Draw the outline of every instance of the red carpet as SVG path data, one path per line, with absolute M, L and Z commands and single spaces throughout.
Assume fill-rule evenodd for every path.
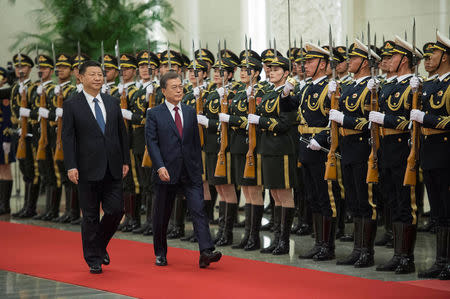
M 170 247 L 168 257 L 169 267 L 158 267 L 154 265 L 153 246 L 149 244 L 125 240 L 114 239 L 108 248 L 111 258 L 111 265 L 103 267 L 104 271 L 102 275 L 91 275 L 82 257 L 81 238 L 79 233 L 57 230 L 35 226 L 0 222 L 1 245 L 0 250 L 0 269 L 68 283 L 140 298 L 257 298 L 390 298 L 394 297 L 409 298 L 450 298 L 449 282 L 432 281 L 433 286 L 428 286 L 427 281 L 404 283 L 378 281 L 319 271 L 224 256 L 220 262 L 204 270 L 198 269 L 198 252 Z

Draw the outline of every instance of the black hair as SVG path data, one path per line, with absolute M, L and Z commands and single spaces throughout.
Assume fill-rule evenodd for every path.
M 88 60 L 80 65 L 79 72 L 80 75 L 84 75 L 88 67 L 99 67 L 101 70 L 101 64 L 97 61 L 92 60 Z
M 162 76 L 160 80 L 160 85 L 162 89 L 166 89 L 167 85 L 167 81 L 173 79 L 179 78 L 181 81 L 181 77 L 176 72 L 171 70 L 172 71 L 169 71 Z

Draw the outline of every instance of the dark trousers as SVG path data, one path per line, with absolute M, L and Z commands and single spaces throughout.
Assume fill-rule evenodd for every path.
M 84 258 L 89 266 L 96 265 L 100 265 L 105 254 L 108 243 L 116 231 L 124 212 L 124 206 L 122 192 L 122 179 L 116 180 L 111 176 L 109 169 L 107 169 L 104 179 L 99 181 L 79 182 L 78 188 L 79 192 L 79 201 L 83 216 L 81 228 Z M 100 203 L 104 212 L 104 215 L 100 221 Z
M 450 168 L 444 168 L 440 169 L 435 169 L 423 170 L 423 174 L 424 182 L 426 186 L 432 215 L 436 215 L 439 226 L 446 227 L 450 227 Z
M 367 169 L 367 162 L 360 162 L 362 163 L 347 164 L 342 167 L 344 180 L 343 180 L 346 193 L 346 197 L 349 209 L 353 217 L 364 218 L 368 218 L 376 221 L 376 206 L 373 197 L 372 185 L 366 183 Z
M 190 182 L 188 177 L 186 171 L 183 171 L 179 182 L 175 184 L 155 184 L 155 197 L 153 205 L 153 233 L 154 251 L 156 256 L 167 256 L 167 230 L 169 221 L 174 203 L 175 198 L 178 193 L 183 194 L 186 198 L 189 211 L 193 221 L 194 232 L 199 244 L 199 250 L 202 251 L 206 249 L 214 249 L 209 228 L 209 220 L 204 210 L 204 201 L 203 186 L 201 181 L 194 183 Z

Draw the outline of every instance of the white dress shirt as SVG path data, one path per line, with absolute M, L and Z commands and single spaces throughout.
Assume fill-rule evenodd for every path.
M 89 105 L 94 116 L 94 118 L 96 118 L 95 109 L 94 97 L 89 94 L 83 90 L 83 92 Z M 106 110 L 102 99 L 99 92 L 99 94 L 95 97 L 97 100 L 102 112 L 105 124 L 106 126 Z
M 166 100 L 165 103 L 169 110 L 174 121 L 175 121 L 175 112 L 174 107 L 176 106 L 170 103 Z M 182 127 L 184 123 L 183 116 L 181 106 L 180 102 L 179 104 L 178 102 L 177 107 L 179 108 L 178 112 L 180 116 L 181 120 L 181 121 Z

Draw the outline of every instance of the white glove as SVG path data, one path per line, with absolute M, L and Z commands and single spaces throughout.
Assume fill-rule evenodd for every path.
M 22 108 L 22 106 L 19 110 L 19 115 L 22 117 L 28 117 L 30 116 L 30 112 L 31 110 L 27 108 Z
M 3 142 L 2 146 L 3 148 L 4 154 L 8 155 L 10 153 L 11 143 L 9 142 Z
M 132 118 L 132 114 L 134 114 L 129 110 L 125 109 L 121 109 L 123 118 L 129 120 L 133 119 Z
M 80 83 L 76 86 L 77 88 L 77 92 L 82 92 L 83 88 L 83 84 L 81 83 Z
M 56 108 L 56 109 L 55 113 L 57 117 L 62 118 L 63 114 L 63 108 Z
M 40 107 L 38 110 L 38 113 L 40 117 L 45 118 L 47 119 L 49 114 L 49 110 L 45 108 Z
M 61 88 L 59 84 L 55 86 L 54 91 L 55 95 L 57 95 L 58 96 L 60 92 Z
M 228 123 L 230 118 L 230 115 L 223 113 L 219 113 L 219 121 L 222 122 Z
M 332 108 L 329 112 L 329 120 L 338 122 L 339 124 L 343 125 L 344 118 L 344 114 L 341 112 L 337 110 L 333 109 Z
M 104 93 L 108 93 L 109 88 L 107 84 L 103 84 L 102 87 L 101 92 Z
M 299 84 L 300 84 L 299 89 L 300 90 L 302 90 L 305 85 L 306 85 L 306 81 L 305 80 L 301 80 Z
M 369 121 L 375 123 L 382 125 L 384 124 L 384 122 L 385 114 L 375 111 L 370 111 L 369 116 Z
M 247 99 L 248 98 L 250 98 L 253 87 L 251 86 L 249 86 L 246 90 Z
M 423 123 L 424 117 L 425 116 L 425 112 L 421 111 L 417 109 L 412 109 L 410 112 L 410 120 L 420 122 L 418 123 Z M 412 82 L 412 79 L 411 80 Z
M 314 139 L 312 138 L 307 146 L 307 148 L 311 149 L 312 150 L 317 151 L 321 149 L 321 147 L 319 143 Z
M 200 95 L 200 89 L 199 87 L 195 87 L 194 89 L 193 87 L 193 94 L 196 99 L 198 99 Z
M 197 115 L 197 120 L 199 124 L 204 126 L 204 127 L 208 128 L 209 122 L 209 120 L 206 116 L 202 115 Z
M 124 89 L 124 85 L 120 83 L 118 85 L 118 91 L 119 95 L 122 95 Z
M 418 77 L 414 76 L 410 79 L 410 86 L 413 92 L 416 92 L 418 89 L 420 85 L 420 81 Z
M 22 83 L 20 83 L 19 86 L 19 93 L 22 94 L 23 92 L 27 92 L 27 86 Z
M 220 99 L 222 99 L 224 95 L 225 91 L 224 87 L 221 87 L 217 89 L 217 93 L 219 94 Z
M 377 91 L 379 87 L 380 82 L 379 80 L 375 78 L 376 79 L 371 78 L 368 82 L 367 84 L 367 88 L 371 91 Z
M 248 117 L 248 123 L 250 124 L 254 124 L 259 125 L 260 116 L 258 115 L 253 114 L 249 114 Z
M 337 88 L 337 84 L 335 80 L 330 80 L 328 84 L 328 97 L 331 98 L 331 95 L 336 92 Z
M 285 83 L 283 90 L 283 96 L 285 96 L 285 97 L 289 95 L 292 90 L 294 89 L 294 85 L 289 81 L 287 80 Z
M 153 94 L 153 84 L 148 84 L 146 88 L 146 94 L 148 95 Z
M 44 86 L 40 85 L 38 86 L 36 91 L 39 96 L 42 95 L 43 87 Z
M 21 128 L 18 128 L 17 131 L 18 136 L 21 136 L 22 131 Z

